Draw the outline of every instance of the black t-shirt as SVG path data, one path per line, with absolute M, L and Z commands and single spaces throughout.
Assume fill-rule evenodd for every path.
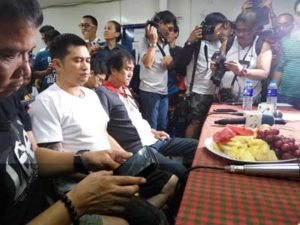
M 109 116 L 110 119 L 107 126 L 107 130 L 110 135 L 125 149 L 133 153 L 135 153 L 143 147 L 142 141 L 134 124 L 131 119 L 127 110 L 124 104 L 121 100 L 118 93 L 113 92 L 109 90 L 105 87 L 101 85 L 96 91 L 97 94 L 103 107 Z
M 17 224 L 24 224 L 37 215 L 47 206 L 46 200 L 43 196 L 42 182 L 38 178 L 38 170 L 33 150 L 25 131 L 23 123 L 25 124 L 27 130 L 31 130 L 30 119 L 23 110 L 16 96 L 12 96 L 1 100 L 0 101 L 0 183 L 0 224 L 8 224 L 12 225 Z

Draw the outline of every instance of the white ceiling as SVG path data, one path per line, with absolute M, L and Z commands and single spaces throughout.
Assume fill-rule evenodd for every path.
M 92 3 L 101 3 L 106 2 L 121 1 L 119 0 L 39 0 L 42 8 L 57 7 L 61 7 L 72 6 L 81 4 Z

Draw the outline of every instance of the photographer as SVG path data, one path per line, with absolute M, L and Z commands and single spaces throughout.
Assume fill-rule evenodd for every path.
M 254 89 L 253 99 L 256 103 L 260 102 L 261 98 L 262 85 L 261 81 L 267 78 L 270 71 L 272 56 L 270 45 L 257 35 L 257 31 L 260 25 L 255 12 L 251 10 L 248 10 L 241 13 L 236 20 L 236 34 L 234 38 L 223 43 L 221 50 L 226 53 L 226 61 L 225 66 L 228 71 L 225 74 L 221 82 L 221 87 L 224 88 L 231 89 L 232 99 L 236 101 L 242 101 L 243 91 L 244 85 L 247 79 L 253 80 L 252 81 Z
M 210 68 L 210 60 L 214 52 L 218 51 L 221 45 L 220 38 L 222 36 L 227 20 L 223 14 L 216 12 L 217 13 L 212 13 L 206 16 L 204 21 L 200 26 L 196 26 L 194 30 L 191 33 L 176 63 L 176 67 L 181 68 L 186 67 L 187 71 L 186 79 L 185 80 L 189 94 L 191 94 L 191 108 L 189 118 L 190 116 L 190 122 L 186 131 L 186 137 L 198 139 L 199 137 L 202 126 L 214 98 L 215 86 L 211 80 L 212 72 Z
M 140 85 L 139 87 L 140 91 L 141 107 L 143 116 L 150 124 L 153 129 L 166 130 L 167 126 L 168 100 L 168 89 L 167 85 L 168 79 L 168 69 L 172 64 L 173 60 L 169 52 L 169 45 L 167 45 L 167 38 L 170 31 L 173 31 L 176 23 L 176 17 L 169 11 L 161 11 L 156 14 L 152 20 L 147 22 L 146 31 L 146 35 L 139 48 L 141 57 L 140 78 Z

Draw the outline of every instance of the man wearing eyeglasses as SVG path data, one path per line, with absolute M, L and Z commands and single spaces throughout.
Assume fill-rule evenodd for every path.
M 80 24 L 79 25 L 80 29 L 81 28 L 82 35 L 85 41 L 87 42 L 90 53 L 100 49 L 100 44 L 99 46 L 100 40 L 100 38 L 98 38 L 96 32 L 97 32 L 98 24 L 97 19 L 94 17 L 90 15 L 86 15 L 84 16 L 83 16 Z

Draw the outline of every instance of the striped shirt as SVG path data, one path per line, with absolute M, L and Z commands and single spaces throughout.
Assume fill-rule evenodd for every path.
M 281 78 L 281 82 L 279 88 L 279 94 L 291 97 L 300 98 L 300 30 L 294 30 L 289 37 L 284 38 L 282 41 L 282 53 L 279 60 L 276 70 L 277 71 L 282 73 Z

